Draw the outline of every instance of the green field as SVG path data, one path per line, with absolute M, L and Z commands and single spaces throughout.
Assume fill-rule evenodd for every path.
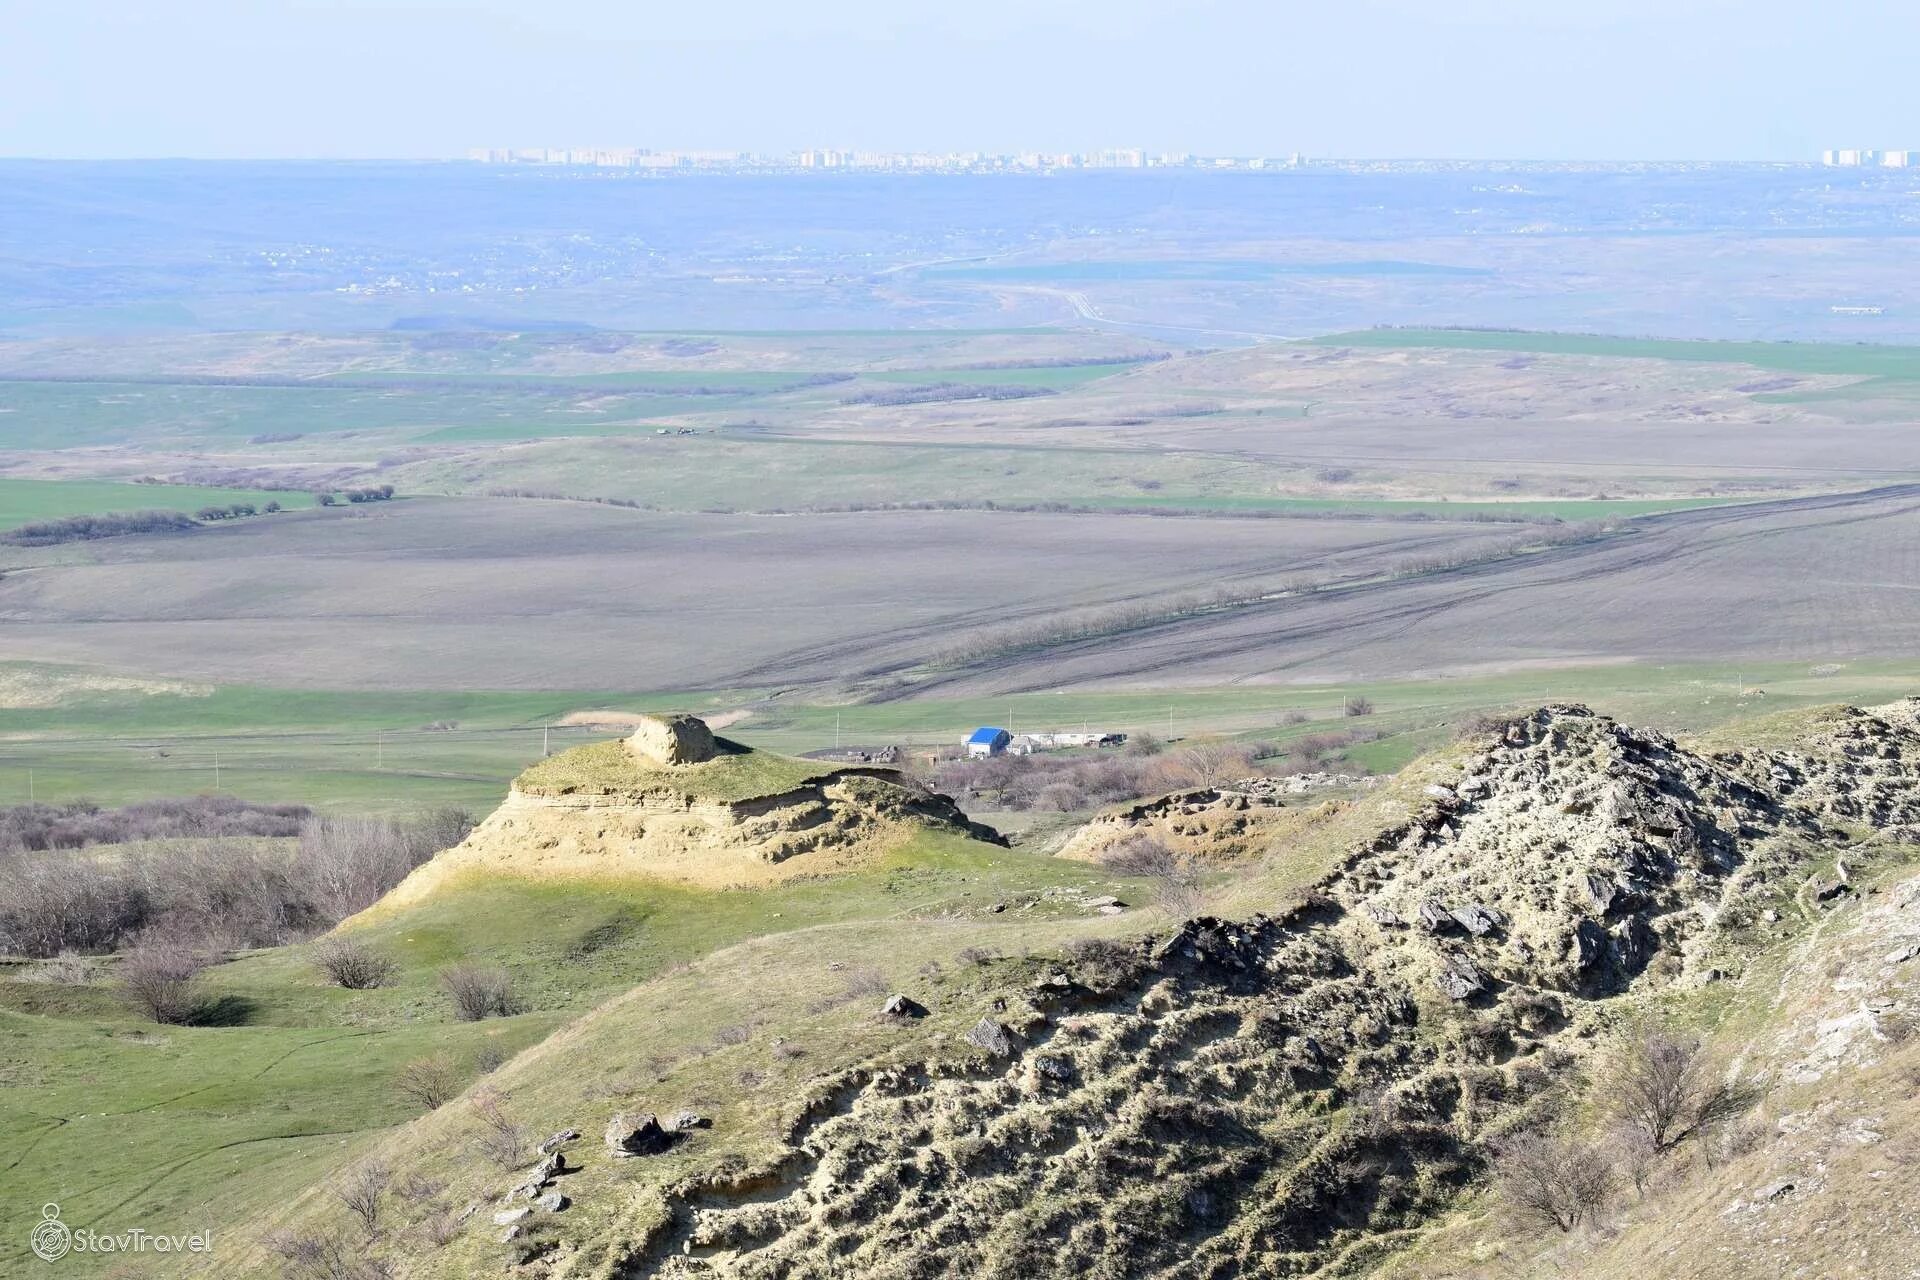
M 27 523 L 75 515 L 105 514 L 149 510 L 193 512 L 203 507 L 248 502 L 258 505 L 275 500 L 290 511 L 314 506 L 313 495 L 302 492 L 251 490 L 179 485 L 151 485 L 90 481 L 53 481 L 0 477 L 0 531 Z
M 1903 380 L 1920 379 L 1920 347 L 1890 345 L 1651 339 L 1579 334 L 1406 328 L 1388 328 L 1330 335 L 1312 340 L 1319 345 L 1380 348 L 1429 348 L 1743 364 L 1775 371 L 1813 375 L 1854 375 Z
M 1007 698 L 927 699 L 839 705 L 768 701 L 757 691 L 658 693 L 364 693 L 225 686 L 200 696 L 160 693 L 77 694 L 49 707 L 0 710 L 0 804 L 85 799 L 116 803 L 217 791 L 261 802 L 304 803 L 337 811 L 399 812 L 452 804 L 483 813 L 497 803 L 509 781 L 543 754 L 617 736 L 618 726 L 549 727 L 568 713 L 587 709 L 749 712 L 724 733 L 751 746 L 791 755 L 844 744 L 950 746 L 982 723 L 1036 731 L 1090 727 L 1170 738 L 1218 735 L 1284 743 L 1306 735 L 1355 730 L 1378 737 L 1347 749 L 1351 763 L 1384 772 L 1449 737 L 1461 721 L 1479 710 L 1562 700 L 1585 701 L 1627 719 L 1677 732 L 1705 728 L 1741 715 L 1836 701 L 1872 703 L 1920 692 L 1920 660 L 1849 663 L 1836 674 L 1815 677 L 1805 664 L 1671 665 L 1621 664 L 1452 679 L 1101 693 L 1023 694 Z M 1347 698 L 1370 699 L 1372 716 L 1343 718 Z M 16 678 L 35 669 L 9 667 Z M 1289 725 L 1290 712 L 1309 719 Z

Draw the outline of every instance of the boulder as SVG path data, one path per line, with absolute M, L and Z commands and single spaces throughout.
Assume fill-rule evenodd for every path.
M 540 1196 L 535 1202 L 535 1206 L 544 1212 L 560 1212 L 567 1208 L 571 1203 L 569 1198 L 560 1192 L 555 1191 Z
M 881 1015 L 891 1018 L 917 1018 L 927 1016 L 927 1009 L 909 997 L 896 993 L 888 998 L 882 1006 Z
M 1476 903 L 1472 903 L 1462 907 L 1451 908 L 1449 912 L 1453 920 L 1476 936 L 1484 936 L 1504 926 L 1508 919 L 1502 911 Z
M 555 1133 L 539 1144 L 537 1150 L 543 1156 L 551 1154 L 563 1145 L 578 1139 L 582 1135 L 575 1129 L 566 1129 Z
M 1581 920 L 1575 925 L 1567 947 L 1567 959 L 1580 970 L 1585 970 L 1596 964 L 1606 952 L 1608 944 L 1608 936 L 1603 927 L 1591 920 Z
M 1438 982 L 1443 992 L 1452 1000 L 1465 1001 L 1486 990 L 1485 978 L 1472 962 L 1463 957 L 1454 957 L 1444 964 L 1438 976 Z
M 529 1205 L 506 1210 L 495 1213 L 492 1218 L 493 1224 L 499 1226 L 510 1226 L 521 1222 L 533 1213 L 533 1209 Z
M 614 1159 L 659 1154 L 672 1145 L 672 1136 L 652 1113 L 622 1113 L 615 1115 L 609 1122 L 605 1135 L 605 1143 Z
M 1043 1054 L 1035 1057 L 1031 1065 L 1036 1076 L 1058 1083 L 1068 1082 L 1074 1078 L 1075 1068 L 1071 1059 L 1061 1055 Z
M 1013 1032 L 1004 1024 L 989 1018 L 983 1018 L 966 1036 L 969 1043 L 995 1057 L 1010 1057 L 1016 1051 L 1017 1045 Z
M 676 1113 L 666 1124 L 667 1131 L 674 1133 L 684 1133 L 699 1129 L 706 1129 L 712 1126 L 711 1119 L 691 1110 L 683 1109 Z
M 705 722 L 691 715 L 644 716 L 627 740 L 629 748 L 644 759 L 659 765 L 678 766 L 702 762 L 714 758 L 716 741 Z
M 1420 903 L 1417 912 L 1417 917 L 1421 926 L 1430 932 L 1438 933 L 1453 928 L 1457 923 L 1453 914 L 1437 901 L 1429 899 Z

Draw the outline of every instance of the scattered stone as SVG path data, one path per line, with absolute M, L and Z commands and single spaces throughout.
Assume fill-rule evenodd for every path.
M 1056 1082 L 1067 1082 L 1074 1078 L 1075 1070 L 1072 1060 L 1060 1055 L 1038 1055 L 1033 1059 L 1032 1068 L 1038 1076 Z
M 995 1057 L 1008 1057 L 1016 1052 L 1017 1043 L 1011 1030 L 1002 1023 L 984 1017 L 965 1037 L 969 1043 Z
M 565 1168 L 565 1158 L 556 1150 L 547 1152 L 529 1171 L 529 1176 L 544 1181 L 562 1173 Z
M 564 1210 L 572 1203 L 567 1196 L 557 1191 L 541 1195 L 535 1202 L 535 1206 L 545 1212 L 556 1213 Z
M 683 1109 L 675 1114 L 666 1125 L 667 1131 L 675 1133 L 683 1133 L 710 1128 L 712 1124 L 711 1119 L 691 1110 Z
M 1920 955 L 1920 941 L 1909 941 L 1886 955 L 1886 962 L 1890 964 L 1901 964 L 1913 959 L 1916 955 Z
M 1368 902 L 1361 905 L 1361 912 L 1380 926 L 1387 927 L 1402 927 L 1405 922 L 1396 912 L 1378 903 Z
M 1508 919 L 1504 913 L 1477 903 L 1451 909 L 1449 913 L 1454 921 L 1476 936 L 1484 936 L 1505 925 Z
M 673 1137 L 660 1124 L 653 1113 L 636 1113 L 631 1115 L 623 1112 L 617 1114 L 610 1120 L 605 1135 L 605 1143 L 615 1159 L 658 1154 L 669 1148 Z
M 1055 970 L 1035 980 L 1034 986 L 1039 989 L 1046 989 L 1058 991 L 1064 991 L 1071 990 L 1074 984 L 1071 976 L 1062 970 Z
M 1451 1000 L 1464 1001 L 1484 991 L 1486 987 L 1484 976 L 1472 962 L 1463 957 L 1455 957 L 1444 964 L 1438 976 L 1438 982 L 1442 990 Z
M 1102 909 L 1110 907 L 1124 908 L 1126 904 L 1116 897 L 1110 896 L 1101 896 L 1084 899 L 1084 905 L 1097 909 Z
M 462 1212 L 459 1216 L 459 1221 L 464 1221 L 470 1218 L 479 1211 L 479 1206 L 478 1202 L 471 1202 Z
M 512 1243 L 522 1235 L 522 1227 L 518 1225 L 508 1227 L 497 1239 L 500 1244 Z
M 540 1154 L 547 1155 L 553 1152 L 562 1145 L 576 1140 L 581 1136 L 578 1131 L 570 1128 L 559 1131 L 550 1136 L 540 1144 L 537 1149 Z
M 1777 1200 L 1793 1193 L 1796 1189 L 1796 1182 L 1789 1180 L 1772 1183 L 1757 1190 L 1752 1197 L 1755 1202 L 1765 1202 Z
M 1604 916 L 1612 907 L 1619 894 L 1619 886 L 1607 878 L 1590 873 L 1583 876 L 1583 884 L 1585 904 L 1597 914 Z
M 1437 784 L 1430 784 L 1424 788 L 1424 795 L 1439 802 L 1443 806 L 1458 805 L 1459 798 L 1456 792 L 1451 788 Z
M 1115 903 L 1101 906 L 1097 908 L 1097 913 L 1104 916 L 1112 916 L 1124 913 L 1126 909 L 1123 905 Z
M 896 993 L 888 998 L 882 1006 L 881 1013 L 884 1017 L 897 1018 L 917 1018 L 926 1016 L 928 1010 L 919 1003 L 903 994 Z
M 1428 899 L 1422 902 L 1417 910 L 1417 919 L 1421 926 L 1430 932 L 1439 933 L 1454 927 L 1457 923 L 1452 913 L 1435 900 Z
M 1760 917 L 1763 923 L 1774 924 L 1780 921 L 1780 914 L 1776 909 L 1769 907 L 1762 912 Z
M 492 1217 L 493 1224 L 499 1226 L 507 1226 L 521 1222 L 533 1214 L 533 1208 L 526 1206 L 516 1208 L 497 1212 Z
M 1821 902 L 1829 902 L 1852 892 L 1852 886 L 1845 880 L 1841 879 L 1815 880 L 1813 887 L 1815 900 Z

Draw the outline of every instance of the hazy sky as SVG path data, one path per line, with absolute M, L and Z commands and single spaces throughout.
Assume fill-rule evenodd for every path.
M 453 156 L 474 145 L 604 145 L 781 150 L 813 145 L 889 149 L 1082 149 L 1122 145 L 1241 154 L 1583 158 L 1809 158 L 1824 146 L 1920 147 L 1920 5 L 1883 0 L 1249 0 L 812 0 L 412 0 L 0 0 L 0 156 Z

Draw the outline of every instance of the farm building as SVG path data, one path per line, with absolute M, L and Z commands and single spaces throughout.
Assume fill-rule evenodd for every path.
M 972 758 L 996 756 L 1005 752 L 1011 741 L 1011 735 L 1006 729 L 995 727 L 980 727 L 967 737 L 965 744 L 968 756 Z

